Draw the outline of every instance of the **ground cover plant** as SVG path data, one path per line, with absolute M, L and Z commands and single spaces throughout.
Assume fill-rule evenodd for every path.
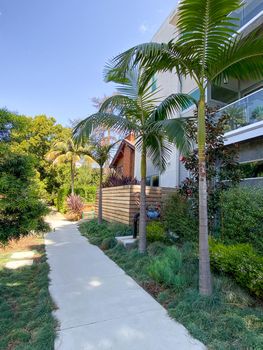
M 121 267 L 150 293 L 167 309 L 170 316 L 185 326 L 193 336 L 202 341 L 209 349 L 218 350 L 232 350 L 263 349 L 263 311 L 261 302 L 247 293 L 245 289 L 241 289 L 235 282 L 226 275 L 214 274 L 214 292 L 212 296 L 201 296 L 198 292 L 198 248 L 196 243 L 183 242 L 179 240 L 177 246 L 173 243 L 155 242 L 148 245 L 147 254 L 140 254 L 137 248 L 127 250 L 122 246 L 114 243 L 114 235 L 129 234 L 129 228 L 123 225 L 102 223 L 103 226 L 98 226 L 96 221 L 94 220 L 80 224 L 80 232 L 88 238 L 90 242 L 99 246 L 104 249 L 105 253 Z M 109 240 L 111 244 L 105 245 L 105 240 Z
M 52 315 L 52 310 L 54 310 L 54 305 L 50 297 L 48 289 L 48 274 L 49 268 L 46 259 L 43 238 L 34 236 L 22 237 L 19 241 L 13 241 L 5 248 L 0 249 L 0 349 L 17 350 L 54 350 L 54 345 L 56 322 Z M 33 250 L 35 253 L 34 262 L 32 266 L 11 270 L 5 268 L 5 263 L 9 261 L 13 252 Z

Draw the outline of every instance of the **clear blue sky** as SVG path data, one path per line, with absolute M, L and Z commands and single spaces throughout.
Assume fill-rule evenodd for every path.
M 106 61 L 135 44 L 149 41 L 164 20 L 176 5 L 177 0 L 0 0 L 0 45 L 1 49 L 0 66 L 0 107 L 6 107 L 10 110 L 27 115 L 47 114 L 56 118 L 59 122 L 66 124 L 71 119 L 83 117 L 93 112 L 91 98 L 110 94 L 115 86 L 103 83 L 102 72 Z

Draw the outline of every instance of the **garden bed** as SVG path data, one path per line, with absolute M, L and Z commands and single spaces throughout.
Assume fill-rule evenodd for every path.
M 106 254 L 120 266 L 167 309 L 170 316 L 185 326 L 193 336 L 207 345 L 209 349 L 223 350 L 236 349 L 263 349 L 263 312 L 262 305 L 258 299 L 254 298 L 241 288 L 229 277 L 217 274 L 213 276 L 214 292 L 211 297 L 201 297 L 198 292 L 198 268 L 197 245 L 187 242 L 176 245 L 154 242 L 148 246 L 147 254 L 141 255 L 136 248 L 128 251 L 116 243 L 114 238 L 116 234 L 129 234 L 129 228 L 123 225 L 109 224 L 105 222 L 100 226 L 94 220 L 80 224 L 80 230 L 92 243 L 102 247 Z
M 43 238 L 32 236 L 28 236 L 12 242 L 5 248 L 0 249 L 0 349 L 15 350 L 20 350 L 24 349 L 29 350 L 53 350 L 54 346 L 56 322 L 52 315 L 52 310 L 54 310 L 54 305 L 50 297 L 48 289 L 48 275 L 49 267 L 46 261 L 45 250 Z M 33 265 L 14 269 L 10 269 L 6 268 L 6 263 L 14 260 L 12 258 L 13 254 L 18 252 L 21 256 L 25 252 L 33 254 Z

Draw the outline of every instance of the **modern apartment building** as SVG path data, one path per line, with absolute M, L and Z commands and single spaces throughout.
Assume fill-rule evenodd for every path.
M 235 80 L 225 81 L 220 85 L 210 85 L 207 90 L 206 96 L 208 105 L 220 107 L 219 114 L 226 110 L 231 117 L 225 137 L 225 143 L 226 147 L 232 144 L 238 144 L 239 154 L 239 162 L 243 164 L 246 169 L 247 179 L 248 183 L 263 183 L 263 80 L 258 81 L 252 80 L 241 81 Z M 149 185 L 169 187 L 179 186 L 181 182 L 188 175 L 180 161 L 180 153 L 174 148 L 172 156 L 167 170 L 161 175 L 148 159 L 148 166 L 147 181 Z M 262 31 L 263 38 L 263 0 L 244 0 L 244 6 L 230 16 L 239 19 L 238 24 L 239 26 L 238 31 L 246 35 L 256 28 Z M 189 77 L 179 80 L 176 74 L 168 73 L 162 73 L 155 76 L 156 84 L 161 90 L 160 98 L 166 97 L 173 93 L 181 92 L 189 94 L 198 99 L 199 92 L 193 80 Z M 176 8 L 163 23 L 151 41 L 158 42 L 167 42 L 176 36 L 177 11 Z M 139 155 L 136 151 L 135 158 L 135 176 L 140 180 L 139 161 Z M 194 106 L 182 111 L 180 116 L 184 117 L 192 115 Z

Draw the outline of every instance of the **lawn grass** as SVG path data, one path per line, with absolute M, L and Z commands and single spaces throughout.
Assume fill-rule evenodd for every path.
M 50 350 L 54 349 L 54 345 L 56 322 L 52 315 L 52 310 L 54 310 L 54 305 L 50 297 L 48 289 L 48 277 L 49 267 L 46 261 L 44 241 L 41 237 L 32 236 L 23 238 L 16 242 L 12 242 L 8 247 L 0 249 L 0 350 Z M 26 250 L 33 250 L 35 253 L 33 265 L 14 270 L 6 269 L 4 264 L 9 261 L 12 253 Z
M 118 244 L 112 247 L 112 243 L 107 247 L 104 242 L 115 236 L 116 231 L 119 231 L 117 225 L 109 225 L 105 223 L 99 228 L 94 220 L 80 225 L 80 230 L 92 243 L 103 247 L 106 254 L 113 260 L 150 293 L 167 309 L 170 316 L 185 326 L 193 336 L 203 342 L 209 349 L 218 350 L 263 350 L 263 310 L 261 302 L 250 295 L 227 276 L 219 275 L 213 275 L 214 292 L 211 297 L 201 297 L 198 292 L 198 258 L 196 245 L 187 242 L 178 246 L 172 245 L 166 246 L 157 242 L 149 245 L 147 254 L 141 255 L 136 248 L 128 251 Z

